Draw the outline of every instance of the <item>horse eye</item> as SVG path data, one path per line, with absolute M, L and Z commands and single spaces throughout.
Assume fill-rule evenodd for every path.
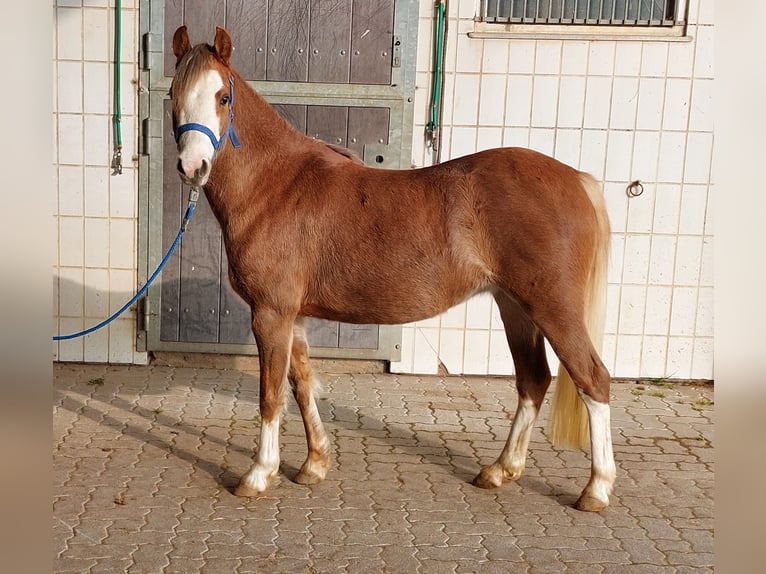
M 223 106 L 228 104 L 230 100 L 229 95 L 223 95 L 220 100 L 220 105 Z

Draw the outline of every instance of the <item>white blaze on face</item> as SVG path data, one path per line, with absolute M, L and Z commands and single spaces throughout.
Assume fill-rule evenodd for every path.
M 220 139 L 220 121 L 217 113 L 218 107 L 218 99 L 216 95 L 224 86 L 220 73 L 214 70 L 210 70 L 188 91 L 182 105 L 178 110 L 177 125 L 192 123 L 202 124 L 209 129 Z M 194 130 L 183 133 L 178 141 L 179 163 L 179 168 L 186 177 L 195 184 L 204 184 L 209 174 L 209 167 L 215 150 L 207 134 Z M 206 161 L 208 168 L 201 179 L 196 179 L 198 170 L 204 166 Z

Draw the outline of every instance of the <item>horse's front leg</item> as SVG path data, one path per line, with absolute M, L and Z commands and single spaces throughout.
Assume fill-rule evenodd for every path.
M 294 317 L 288 317 L 268 309 L 259 309 L 253 312 L 253 330 L 259 350 L 260 378 L 260 404 L 261 424 L 260 441 L 254 464 L 247 474 L 242 477 L 235 491 L 236 496 L 256 496 L 264 492 L 278 471 L 280 463 L 280 445 L 279 441 L 280 419 L 284 406 L 286 381 L 292 343 Z
M 329 442 L 320 417 L 313 394 L 315 388 L 318 384 L 310 365 L 305 331 L 301 326 L 296 326 L 294 332 L 291 361 L 288 377 L 292 386 L 292 390 L 300 411 L 303 422 L 307 440 L 308 456 L 295 479 L 298 484 L 314 484 L 322 481 L 325 477 L 329 468 Z

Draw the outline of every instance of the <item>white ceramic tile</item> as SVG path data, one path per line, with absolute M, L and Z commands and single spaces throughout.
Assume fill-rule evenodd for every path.
M 646 283 L 648 279 L 651 237 L 648 235 L 627 235 L 625 243 L 624 264 L 622 280 L 624 284 L 638 284 L 642 285 Z
M 67 362 L 79 362 L 83 361 L 83 342 L 81 337 L 73 339 L 60 341 L 58 344 L 58 349 L 57 360 Z M 83 318 L 59 318 L 59 334 L 68 334 L 78 332 L 84 328 Z
M 683 186 L 681 202 L 681 208 L 679 226 L 679 233 L 702 235 L 705 230 L 705 217 L 707 206 L 707 193 L 708 187 L 705 185 L 690 185 Z
M 625 182 L 629 181 L 633 146 L 633 132 L 612 130 L 609 134 L 606 163 L 606 180 Z
M 657 184 L 656 191 L 653 230 L 656 233 L 668 233 L 675 234 L 678 230 L 679 215 L 681 202 L 681 186 L 676 184 Z
M 87 267 L 108 268 L 110 264 L 110 245 L 109 220 L 101 218 L 86 218 L 84 223 L 85 227 L 85 264 Z
M 628 76 L 635 77 L 639 75 L 641 66 L 642 56 L 642 42 L 625 41 L 616 43 L 615 56 L 615 65 L 614 72 L 616 76 Z
M 479 100 L 479 86 L 480 76 L 471 74 L 457 74 L 456 81 L 454 99 L 454 109 L 452 119 L 453 125 L 464 125 L 475 126 L 477 122 L 477 103 Z
M 482 60 L 482 69 L 483 73 L 494 73 L 507 74 L 509 62 L 509 44 L 504 41 L 485 41 L 484 46 Z
M 94 166 L 108 166 L 112 160 L 113 148 L 110 141 L 110 120 L 109 116 L 103 115 L 94 115 L 90 114 L 84 116 L 85 132 L 85 151 L 84 160 L 87 165 Z M 123 156 L 124 160 L 131 156 Z
M 82 165 L 83 159 L 83 116 L 72 114 L 59 114 L 59 130 L 58 153 L 60 164 Z
M 482 55 L 482 40 L 468 37 L 468 36 L 459 35 L 457 38 L 457 51 L 456 72 L 477 72 L 481 71 Z
M 482 127 L 477 130 L 477 140 L 476 149 L 478 151 L 502 147 L 503 143 L 503 128 L 499 127 Z
M 712 237 L 704 237 L 701 261 L 700 278 L 700 286 L 708 286 L 712 287 L 714 284 L 714 243 Z
M 444 78 L 443 104 L 442 115 L 442 124 L 446 127 L 452 124 L 455 96 L 455 89 L 456 81 L 454 73 L 445 73 Z
M 603 179 L 606 153 L 607 132 L 604 130 L 585 129 L 582 133 L 582 147 L 580 165 L 580 169 L 591 174 L 599 180 Z
M 683 132 L 662 132 L 660 140 L 660 154 L 657 177 L 659 182 L 681 182 L 684 165 L 684 150 L 686 142 L 686 134 Z
M 674 285 L 680 285 L 695 286 L 699 284 L 700 269 L 701 265 L 702 241 L 702 236 L 679 236 L 677 242 L 674 281 Z
M 84 259 L 83 226 L 83 220 L 78 217 L 58 217 L 59 233 L 59 265 L 66 267 L 82 267 Z
M 694 328 L 696 317 L 698 288 L 694 287 L 674 287 L 671 310 L 670 333 L 673 336 L 690 336 L 694 334 Z
M 110 195 L 109 168 L 105 167 L 84 167 L 85 177 L 84 185 L 85 205 L 85 215 L 88 217 L 103 217 L 109 214 Z M 59 193 L 61 196 L 61 189 Z
M 694 183 L 707 184 L 710 180 L 710 171 L 712 158 L 713 142 L 713 133 L 690 132 L 687 137 L 684 179 L 687 183 Z
M 593 75 L 612 76 L 614 68 L 614 59 L 616 44 L 614 41 L 603 41 L 601 42 L 591 42 L 589 51 L 588 70 L 588 74 Z
M 664 42 L 642 42 L 642 48 L 641 67 L 640 72 L 641 76 L 648 77 L 664 77 L 666 73 L 668 54 L 668 43 Z
M 99 363 L 109 362 L 109 328 L 102 328 L 86 335 L 83 339 L 84 349 L 84 361 L 88 362 Z
M 620 298 L 621 286 L 617 284 L 608 284 L 607 289 L 604 328 L 604 333 L 616 334 L 618 331 L 620 304 Z
M 466 303 L 461 303 L 449 309 L 441 315 L 441 328 L 443 329 L 448 328 L 465 329 L 467 308 Z
M 464 19 L 473 20 L 477 14 L 476 10 L 476 6 L 473 2 L 467 1 L 458 1 L 458 14 L 459 18 Z
M 118 269 L 113 267 L 109 269 L 109 315 L 120 309 L 135 293 L 137 289 L 134 270 L 130 269 Z M 128 316 L 134 312 L 130 311 L 127 315 Z
M 134 66 L 121 65 L 121 85 L 125 88 L 121 90 L 121 95 L 120 108 L 123 116 L 135 116 L 137 113 L 137 105 L 136 92 L 133 88 L 133 82 L 135 74 Z
M 708 188 L 708 206 L 706 212 L 706 217 L 704 229 L 705 229 L 705 234 L 711 235 L 715 235 L 714 217 L 715 211 L 714 206 L 716 205 L 715 196 L 715 187 L 712 183 L 712 176 L 711 179 L 711 184 Z
M 676 77 L 691 78 L 693 74 L 694 53 L 696 41 L 691 42 L 671 42 L 668 47 L 667 74 L 668 77 Z
M 485 74 L 481 77 L 480 86 L 479 113 L 479 125 L 484 126 L 502 126 L 504 122 L 504 108 L 503 104 L 505 97 L 506 75 Z
M 714 28 L 711 26 L 698 26 L 696 32 L 696 50 L 694 62 L 694 78 L 714 78 Z
M 668 351 L 666 371 L 669 378 L 673 378 L 686 379 L 691 378 L 691 364 L 693 348 L 693 339 L 690 337 L 670 337 L 668 341 Z
M 82 15 L 81 9 L 65 7 L 61 7 L 56 9 L 56 24 L 57 32 L 56 36 L 57 44 L 57 56 L 59 60 L 81 60 L 83 52 Z
M 533 81 L 533 92 L 531 122 L 531 127 L 556 127 L 556 115 L 558 99 L 558 93 L 559 81 L 558 77 L 552 76 L 536 76 Z
M 533 87 L 533 80 L 532 76 L 522 75 L 516 76 L 509 76 L 507 86 L 505 112 L 506 113 L 505 124 L 508 126 L 519 126 L 528 127 L 530 124 L 532 101 Z
M 109 362 L 117 364 L 128 364 L 133 362 L 133 354 L 135 334 L 135 324 L 134 319 L 127 318 L 125 319 L 119 319 L 111 323 L 109 327 Z
M 481 330 L 465 330 L 465 338 L 463 364 L 463 369 L 466 374 L 487 374 L 488 370 L 489 342 L 489 331 Z
M 563 45 L 562 54 L 561 73 L 565 75 L 585 75 L 587 71 L 588 56 L 589 46 L 589 42 L 581 41 L 566 41 Z
M 692 92 L 689 123 L 689 129 L 693 131 L 701 131 L 712 132 L 714 119 L 713 94 L 713 79 L 695 79 L 692 83 Z
M 665 368 L 667 349 L 667 338 L 655 336 L 644 336 L 642 342 L 641 365 L 640 376 L 648 378 L 661 378 L 666 376 Z
M 579 76 L 562 76 L 560 82 L 560 90 L 559 88 L 557 127 L 562 128 L 580 128 L 583 126 L 584 114 L 586 81 L 585 77 Z
M 647 287 L 646 302 L 646 311 L 644 323 L 644 333 L 648 335 L 667 336 L 669 330 L 670 314 L 672 295 L 672 287 L 666 286 L 655 286 L 651 285 Z
M 82 63 L 75 61 L 59 61 L 57 64 L 57 82 L 58 86 L 56 91 L 58 96 L 57 109 L 60 113 L 82 113 L 82 99 L 83 95 L 82 88 Z
M 641 361 L 642 336 L 638 335 L 621 335 L 617 335 L 617 342 L 615 366 L 613 377 L 627 377 L 639 372 Z
M 634 139 L 632 163 L 630 176 L 630 180 L 641 180 L 646 188 L 647 182 L 655 182 L 657 179 L 657 172 L 659 157 L 660 132 L 656 131 L 636 131 Z
M 648 280 L 650 284 L 657 285 L 672 285 L 675 260 L 676 237 L 669 235 L 653 235 L 651 241 L 651 252 L 649 266 L 649 273 Z
M 551 40 L 538 42 L 535 55 L 535 74 L 553 74 L 557 75 L 560 73 L 561 63 L 562 41 Z
M 83 108 L 85 113 L 106 114 L 110 113 L 112 96 L 110 92 L 109 65 L 104 62 L 85 62 L 83 65 L 83 83 L 84 97 Z
M 83 270 L 80 268 L 73 268 L 61 267 L 58 272 L 58 298 L 59 312 L 62 317 L 81 317 L 83 313 L 84 303 Z
M 612 77 L 588 77 L 586 87 L 584 121 L 584 128 L 608 128 L 611 107 L 612 89 Z
M 515 370 L 513 361 L 504 331 L 500 330 L 491 330 L 490 335 L 488 369 L 489 374 L 495 374 L 511 376 L 515 374 Z
M 443 363 L 449 374 L 459 374 L 464 372 L 463 367 L 463 357 L 464 331 L 456 329 L 442 329 L 439 334 L 439 360 Z
M 658 78 L 641 78 L 639 85 L 639 91 L 637 107 L 636 125 L 636 129 L 645 130 L 659 130 L 661 126 L 663 114 L 663 108 L 665 93 L 665 80 Z
M 710 287 L 700 288 L 696 315 L 695 336 L 713 337 L 714 333 L 714 290 L 712 286 Z
M 610 122 L 609 123 L 611 129 L 633 129 L 636 122 L 639 83 L 637 78 L 621 77 L 615 77 L 613 83 Z
M 613 285 L 617 286 L 621 285 L 624 261 L 625 237 L 624 233 L 615 233 L 613 232 L 611 236 L 610 249 L 610 255 L 608 271 L 608 282 Z
M 530 129 L 529 148 L 547 155 L 553 155 L 555 147 L 555 129 L 539 128 Z
M 688 125 L 689 107 L 691 88 L 691 80 L 680 78 L 669 78 L 666 83 L 665 92 L 665 97 L 662 130 L 685 131 Z
M 489 330 L 491 327 L 491 321 L 492 307 L 495 302 L 489 293 L 477 294 L 466 302 L 466 329 L 485 329 Z
M 468 127 L 456 127 L 452 129 L 450 153 L 450 158 L 456 158 L 471 154 L 476 152 L 476 142 L 477 132 L 476 128 Z
M 137 11 L 123 10 L 122 22 L 123 34 L 121 44 L 121 61 L 123 64 L 122 68 L 132 69 L 135 62 L 138 49 L 136 42 L 138 38 L 138 34 L 137 25 L 138 15 Z M 207 41 L 212 41 L 212 37 L 211 39 Z
M 506 147 L 529 147 L 529 135 L 530 131 L 529 128 L 525 128 L 521 127 L 517 128 L 514 127 L 504 128 L 503 135 L 503 145 Z
M 714 7 L 715 3 L 714 0 L 698 0 L 699 5 L 696 22 L 700 25 L 707 25 L 712 26 L 714 23 L 714 16 L 715 12 Z
M 534 71 L 536 41 L 528 40 L 512 39 L 509 45 L 509 72 L 512 74 L 532 74 Z
M 419 328 L 415 330 L 414 339 L 413 366 L 413 372 L 419 374 L 436 374 L 438 371 L 438 330 L 432 329 Z
M 109 208 L 111 217 L 131 218 L 136 217 L 136 194 L 137 186 L 136 175 L 136 170 L 131 168 L 124 168 L 122 174 L 110 176 L 108 180 Z M 106 188 L 103 192 L 107 192 Z
M 581 143 L 581 130 L 577 129 L 556 129 L 554 157 L 560 161 L 576 169 L 579 167 Z
M 630 233 L 649 233 L 652 228 L 654 213 L 654 205 L 656 193 L 654 184 L 645 183 L 643 193 L 637 197 L 628 198 L 627 231 Z
M 630 334 L 640 335 L 643 331 L 644 319 L 646 303 L 646 287 L 635 285 L 623 285 L 621 291 L 619 325 L 619 335 Z
M 621 232 L 626 230 L 627 215 L 629 208 L 628 204 L 629 200 L 625 192 L 625 186 L 621 183 L 606 182 L 604 185 L 604 194 L 612 232 Z
M 111 45 L 109 35 L 109 21 L 110 11 L 100 8 L 85 8 L 82 10 L 83 22 L 83 55 L 85 60 L 96 61 L 109 61 Z
M 602 361 L 612 376 L 614 376 L 615 370 L 617 338 L 616 335 L 609 334 L 604 336 L 602 350 L 600 354 Z
M 694 345 L 693 358 L 691 372 L 691 378 L 696 379 L 704 379 L 713 380 L 714 350 L 714 339 L 712 338 L 695 338 Z
M 58 203 L 60 215 L 79 216 L 83 216 L 83 168 L 79 166 L 62 166 L 58 167 L 59 191 Z
M 115 219 L 110 220 L 109 234 L 110 252 L 110 264 L 112 268 L 135 269 L 135 259 L 134 255 L 135 247 L 135 224 L 134 220 L 126 219 Z
M 555 375 L 557 373 L 560 363 L 560 362 L 557 356 L 550 345 L 546 339 L 545 344 L 546 356 L 551 373 Z
M 85 302 L 84 315 L 88 317 L 103 319 L 109 316 L 109 271 L 106 269 L 91 269 L 85 268 L 85 289 L 84 298 Z

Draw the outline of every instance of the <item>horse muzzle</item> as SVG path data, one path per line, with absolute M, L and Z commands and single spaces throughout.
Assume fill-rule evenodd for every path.
M 177 164 L 177 169 L 183 182 L 191 186 L 203 186 L 207 181 L 209 177 L 211 169 L 211 160 L 203 157 L 196 160 L 191 160 L 179 157 Z

